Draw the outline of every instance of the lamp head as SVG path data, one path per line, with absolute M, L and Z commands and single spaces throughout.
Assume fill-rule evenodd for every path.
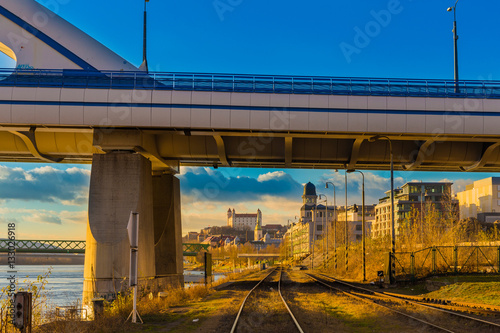
M 356 171 L 355 169 L 349 169 L 345 171 L 348 173 L 352 173 Z
M 454 9 L 452 7 L 448 7 L 447 10 L 449 12 L 450 12 Z

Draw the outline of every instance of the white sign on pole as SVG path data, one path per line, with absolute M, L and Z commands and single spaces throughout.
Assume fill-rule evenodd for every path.
M 138 247 L 139 231 L 139 215 L 137 212 L 133 212 L 131 211 L 127 227 L 128 234 L 130 245 L 133 249 Z
M 138 247 L 139 215 L 135 212 L 131 212 L 127 228 L 130 244 L 130 255 L 129 278 L 129 286 L 137 286 L 138 258 Z

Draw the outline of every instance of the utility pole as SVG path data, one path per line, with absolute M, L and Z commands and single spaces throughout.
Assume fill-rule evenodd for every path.
M 347 211 L 348 207 L 347 196 L 347 168 L 345 171 L 345 269 L 347 273 L 348 271 L 348 216 Z

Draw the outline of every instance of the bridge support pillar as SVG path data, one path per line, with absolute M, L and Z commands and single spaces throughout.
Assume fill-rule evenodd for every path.
M 181 214 L 180 187 L 180 183 L 178 178 L 171 174 L 153 175 L 153 199 L 155 262 L 156 275 L 158 286 L 161 289 L 167 285 L 183 285 L 183 260 Z
M 135 211 L 139 213 L 139 227 L 138 274 L 140 287 L 150 286 L 156 275 L 155 261 L 153 203 L 153 186 L 151 165 L 150 161 L 138 154 L 127 152 L 113 152 L 93 155 L 89 197 L 89 209 L 84 274 L 83 303 L 88 304 L 91 299 L 95 297 L 113 298 L 117 292 L 128 290 L 129 262 L 130 247 L 127 232 L 127 228 L 130 212 Z

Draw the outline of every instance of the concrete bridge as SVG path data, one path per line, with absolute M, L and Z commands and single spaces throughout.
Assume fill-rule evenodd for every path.
M 141 284 L 155 287 L 182 282 L 181 210 L 179 180 L 174 176 L 182 166 L 381 169 L 388 169 L 392 150 L 397 170 L 500 171 L 500 82 L 460 81 L 458 94 L 453 81 L 209 74 L 149 73 L 142 71 L 89 36 L 32 0 L 4 0 L 0 5 L 0 50 L 17 61 L 18 65 L 31 70 L 2 71 L 0 85 L 0 161 L 41 161 L 57 163 L 92 163 L 85 265 L 84 299 L 122 289 L 122 280 L 128 276 L 129 250 L 126 227 L 130 210 L 140 213 L 139 270 Z M 373 135 L 383 135 L 392 140 L 368 141 Z M 49 18 L 40 25 L 39 15 Z

